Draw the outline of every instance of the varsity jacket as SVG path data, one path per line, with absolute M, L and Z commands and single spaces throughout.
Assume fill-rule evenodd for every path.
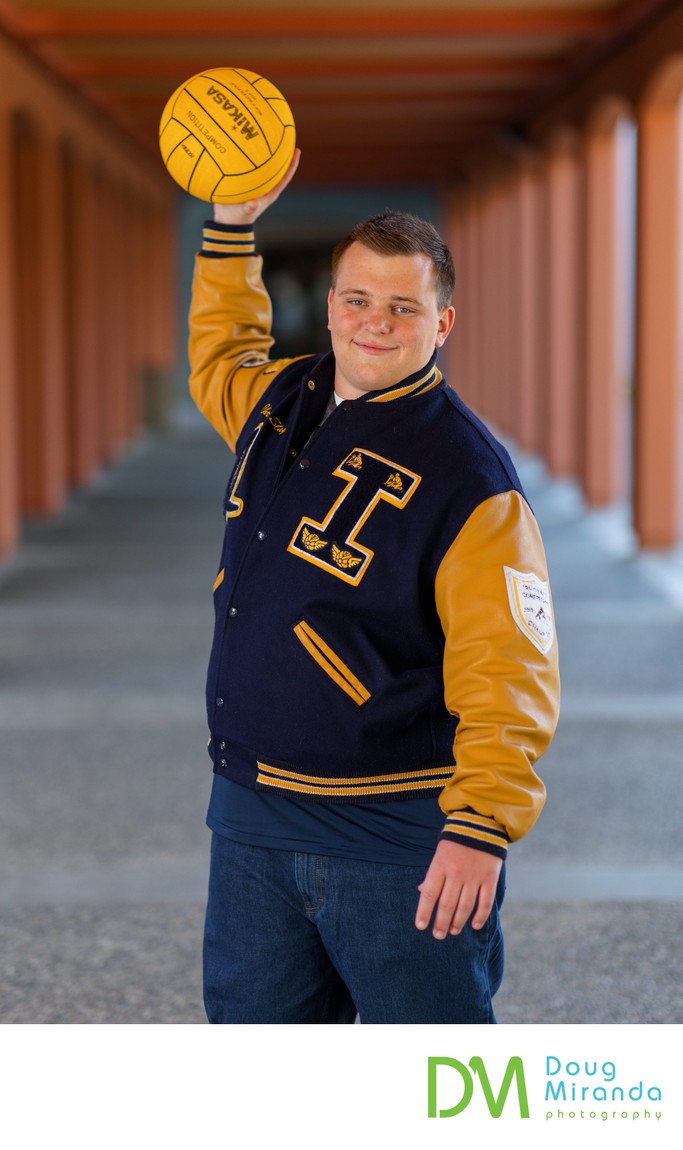
M 209 748 L 216 772 L 247 787 L 319 802 L 357 803 L 434 793 L 446 815 L 442 837 L 504 857 L 508 844 L 526 833 L 541 811 L 546 791 L 534 768 L 556 729 L 559 695 L 557 652 L 545 557 L 537 525 L 508 454 L 443 379 L 435 359 L 396 386 L 342 403 L 324 419 L 334 384 L 333 354 L 269 360 L 271 312 L 251 229 L 207 224 L 202 254 L 197 255 L 190 313 L 190 391 L 200 410 L 236 454 L 226 492 L 224 545 L 214 585 L 215 629 L 207 679 Z

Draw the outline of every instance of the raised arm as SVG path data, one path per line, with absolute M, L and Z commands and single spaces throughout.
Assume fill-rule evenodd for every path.
M 270 361 L 268 357 L 273 341 L 271 334 L 271 303 L 261 278 L 262 260 L 254 252 L 253 223 L 278 197 L 291 180 L 298 166 L 300 154 L 297 150 L 285 177 L 267 196 L 242 204 L 214 205 L 214 224 L 205 224 L 202 252 L 196 257 L 189 320 L 190 393 L 199 409 L 232 449 L 248 416 L 273 376 L 287 361 Z

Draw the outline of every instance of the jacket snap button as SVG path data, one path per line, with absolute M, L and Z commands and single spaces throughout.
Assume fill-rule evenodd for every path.
M 347 411 L 351 410 L 353 405 L 351 401 L 344 401 L 341 406 L 342 406 L 343 410 Z
M 296 458 L 297 457 L 298 453 L 297 449 L 293 448 L 291 448 L 289 453 L 292 458 Z
M 228 768 L 227 767 L 227 760 L 223 758 L 219 760 L 219 766 L 224 769 Z
M 229 611 L 228 613 L 230 617 L 234 617 L 238 615 L 238 611 L 236 607 L 230 607 Z
M 257 537 L 259 541 L 264 541 L 267 537 L 267 533 L 263 530 L 259 530 L 257 533 Z
M 311 380 L 308 380 L 307 386 L 310 391 L 314 391 L 316 386 L 315 382 Z
M 309 460 L 305 458 L 300 461 L 299 466 L 301 469 L 305 469 L 309 468 L 310 464 Z
M 216 705 L 217 707 L 221 707 L 224 705 L 224 701 L 222 697 L 217 697 L 216 700 Z
M 226 742 L 222 740 L 221 740 L 219 744 L 219 750 L 222 752 L 226 750 L 227 746 Z

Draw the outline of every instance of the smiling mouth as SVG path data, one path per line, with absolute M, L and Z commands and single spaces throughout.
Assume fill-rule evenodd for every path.
M 374 355 L 389 352 L 396 349 L 392 346 L 377 345 L 360 341 L 354 341 L 355 345 L 365 352 Z

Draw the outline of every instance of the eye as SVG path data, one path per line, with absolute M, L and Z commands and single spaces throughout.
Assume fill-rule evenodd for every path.
M 394 310 L 400 314 L 411 315 L 415 314 L 414 310 L 406 306 L 401 305 L 397 305 Z

